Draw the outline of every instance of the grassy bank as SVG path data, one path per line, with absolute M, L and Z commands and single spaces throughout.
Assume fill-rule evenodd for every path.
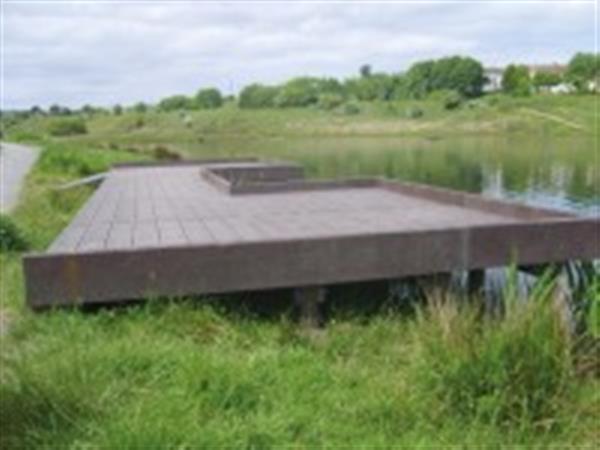
M 156 145 L 170 145 L 187 154 L 197 153 L 207 141 L 228 138 L 253 139 L 275 137 L 354 137 L 362 136 L 419 137 L 434 139 L 459 135 L 549 134 L 555 136 L 591 136 L 595 131 L 599 120 L 596 113 L 597 96 L 536 96 L 529 98 L 514 98 L 498 94 L 468 101 L 456 109 L 446 110 L 441 100 L 434 97 L 426 100 L 360 103 L 351 115 L 343 109 L 325 110 L 314 108 L 292 108 L 243 110 L 231 102 L 216 110 L 173 112 L 159 112 L 151 111 L 144 113 L 126 112 L 120 115 L 93 115 L 85 119 L 88 133 L 68 138 L 74 142 L 87 145 L 119 145 L 144 148 Z M 57 119 L 37 116 L 7 130 L 8 138 L 25 140 L 39 138 L 55 129 Z
M 473 301 L 434 293 L 422 306 L 391 301 L 375 287 L 335 290 L 336 306 L 332 308 L 326 332 L 306 333 L 293 322 L 286 292 L 244 301 L 240 298 L 159 300 L 126 308 L 88 312 L 64 310 L 35 315 L 24 308 L 20 253 L 2 254 L 2 313 L 9 325 L 2 339 L 0 390 L 1 443 L 3 448 L 213 448 L 218 446 L 260 448 L 288 445 L 304 447 L 335 446 L 427 447 L 453 444 L 466 445 L 580 446 L 593 448 L 600 436 L 596 425 L 600 408 L 600 384 L 594 373 L 599 359 L 590 335 L 573 340 L 552 304 L 550 283 L 541 285 L 525 303 L 508 290 L 505 297 L 507 312 L 502 318 L 482 318 Z M 128 152 L 64 142 L 48 144 L 27 180 L 22 202 L 12 216 L 34 250 L 43 250 L 91 193 L 91 187 L 58 192 L 52 188 L 71 179 L 105 170 L 111 162 L 151 157 L 142 151 Z
M 394 314 L 379 314 L 367 322 L 343 319 L 330 324 L 323 336 L 307 337 L 286 320 L 264 320 L 245 314 L 229 314 L 196 302 L 145 306 L 93 314 L 58 312 L 41 317 L 23 317 L 4 341 L 1 395 L 4 448 L 159 448 L 211 448 L 220 447 L 269 448 L 276 445 L 317 446 L 390 446 L 427 447 L 454 444 L 465 445 L 594 446 L 599 437 L 596 425 L 599 404 L 598 381 L 574 374 L 570 341 L 546 304 L 517 310 L 504 321 L 480 322 L 469 308 L 458 308 L 453 302 L 431 306 L 410 320 Z

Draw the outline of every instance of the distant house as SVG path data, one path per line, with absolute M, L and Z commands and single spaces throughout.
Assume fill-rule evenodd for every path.
M 496 68 L 493 67 L 484 69 L 484 74 L 486 81 L 483 87 L 483 91 L 487 93 L 496 92 L 501 90 L 502 86 L 502 78 L 504 70 L 503 68 Z
M 564 75 L 567 69 L 567 65 L 556 63 L 547 64 L 529 65 L 526 66 L 529 71 L 530 77 L 534 77 L 536 73 L 542 72 L 555 74 L 560 76 Z
M 486 78 L 486 83 L 484 84 L 483 91 L 487 93 L 499 92 L 502 88 L 502 79 L 505 68 L 495 67 L 484 68 L 484 74 Z M 532 79 L 538 73 L 550 73 L 562 76 L 564 75 L 567 69 L 566 65 L 555 63 L 547 64 L 526 65 L 530 76 Z M 540 92 L 544 92 L 554 94 L 566 94 L 574 92 L 576 88 L 570 83 L 562 82 L 556 85 L 540 88 Z
M 542 89 L 542 92 L 546 92 L 554 94 L 565 94 L 572 93 L 576 91 L 575 87 L 570 83 L 561 82 L 560 84 Z
M 563 78 L 567 70 L 567 65 L 556 63 L 552 63 L 548 64 L 531 65 L 527 66 L 529 70 L 530 77 L 533 78 L 538 73 L 548 73 L 558 75 Z M 566 94 L 575 92 L 575 87 L 571 83 L 563 82 L 556 85 L 542 87 L 538 88 L 540 92 L 555 94 Z

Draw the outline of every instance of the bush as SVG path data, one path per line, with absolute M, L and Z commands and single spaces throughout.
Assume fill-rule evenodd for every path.
M 86 134 L 88 129 L 84 120 L 80 118 L 70 118 L 68 119 L 64 119 L 56 120 L 50 123 L 49 128 L 49 133 L 53 136 L 61 137 L 68 136 Z
M 342 109 L 342 113 L 346 115 L 355 115 L 359 114 L 361 110 L 359 105 L 357 103 L 353 102 L 349 102 L 345 104 L 344 104 Z
M 413 106 L 406 109 L 406 117 L 409 118 L 414 119 L 422 117 L 424 115 L 424 111 L 420 107 L 414 106 Z
M 175 95 L 163 99 L 159 102 L 158 106 L 159 110 L 164 111 L 173 111 L 180 110 L 193 109 L 193 100 L 183 95 Z
M 531 92 L 531 81 L 528 67 L 521 65 L 514 65 L 510 64 L 504 71 L 502 79 L 502 88 L 504 92 L 516 96 L 528 96 Z
M 138 115 L 133 116 L 132 120 L 130 122 L 126 127 L 127 131 L 134 131 L 143 128 L 146 124 L 146 122 L 144 116 L 140 113 L 136 114 Z
M 244 88 L 240 93 L 238 103 L 240 108 L 267 108 L 275 106 L 275 100 L 280 89 L 274 86 L 269 86 L 257 84 L 253 84 Z
M 338 94 L 329 93 L 319 94 L 318 104 L 317 104 L 320 109 L 329 110 L 335 109 L 341 105 L 344 101 L 343 97 Z
M 443 102 L 444 108 L 444 109 L 448 110 L 452 110 L 456 109 L 460 107 L 463 101 L 463 100 L 461 96 L 458 92 L 449 92 L 444 98 Z
M 221 107 L 223 103 L 223 98 L 219 90 L 212 88 L 199 90 L 194 99 L 197 107 L 203 109 L 212 109 Z
M 306 107 L 317 103 L 320 92 L 320 80 L 312 77 L 299 77 L 290 80 L 281 87 L 275 101 L 276 106 L 283 107 Z
M 0 252 L 22 251 L 27 250 L 29 246 L 27 241 L 21 231 L 9 216 L 0 213 Z
M 161 160 L 178 160 L 182 159 L 180 154 L 166 146 L 162 145 L 156 145 L 153 149 L 153 155 L 156 159 Z
M 140 114 L 147 112 L 148 108 L 148 106 L 143 102 L 137 102 L 133 107 L 133 111 Z

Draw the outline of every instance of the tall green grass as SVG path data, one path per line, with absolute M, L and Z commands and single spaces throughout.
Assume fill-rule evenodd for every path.
M 532 296 L 528 302 L 514 302 L 502 318 L 482 319 L 472 304 L 449 297 L 431 299 L 413 319 L 394 314 L 373 315 L 368 321 L 333 319 L 323 334 L 307 335 L 284 317 L 271 321 L 244 314 L 230 313 L 197 300 L 155 303 L 97 312 L 58 311 L 41 316 L 23 315 L 4 342 L 0 410 L 5 448 L 51 447 L 124 448 L 273 447 L 279 445 L 318 446 L 435 446 L 451 444 L 474 445 L 593 445 L 598 436 L 594 411 L 599 405 L 598 380 L 578 378 L 573 368 L 572 342 L 548 291 Z

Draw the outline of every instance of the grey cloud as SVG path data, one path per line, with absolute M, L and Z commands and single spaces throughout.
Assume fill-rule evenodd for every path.
M 593 3 L 565 2 L 549 4 L 481 2 L 455 4 L 277 3 L 166 3 L 141 2 L 117 4 L 79 2 L 71 4 L 46 2 L 31 4 L 5 3 L 3 7 L 3 108 L 59 103 L 74 106 L 89 103 L 109 105 L 116 102 L 151 101 L 172 93 L 190 93 L 202 86 L 214 85 L 227 91 L 255 81 L 278 82 L 292 76 L 303 74 L 351 76 L 362 63 L 371 63 L 376 70 L 402 71 L 416 60 L 452 54 L 470 54 L 489 64 L 504 64 L 511 61 L 535 62 L 564 61 L 577 50 L 591 51 L 594 47 L 594 7 Z

